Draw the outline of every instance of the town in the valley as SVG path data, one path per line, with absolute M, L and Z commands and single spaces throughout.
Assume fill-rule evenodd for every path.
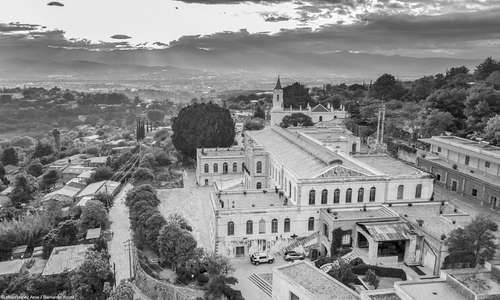
M 0 298 L 53 297 L 60 299 L 201 299 L 346 300 L 497 299 L 500 295 L 499 205 L 500 199 L 500 63 L 489 57 L 474 69 L 454 67 L 441 74 L 404 82 L 387 73 L 369 83 L 304 85 L 287 76 L 277 76 L 257 92 L 200 97 L 188 103 L 152 99 L 116 92 L 81 92 L 69 89 L 34 87 L 6 87 L 0 90 L 1 137 L 0 198 Z

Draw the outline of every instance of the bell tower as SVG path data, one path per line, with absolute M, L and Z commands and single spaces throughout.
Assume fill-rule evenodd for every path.
M 273 91 L 273 105 L 272 110 L 275 111 L 283 111 L 284 109 L 283 89 L 282 89 L 280 81 L 280 77 L 278 76 L 277 82 Z

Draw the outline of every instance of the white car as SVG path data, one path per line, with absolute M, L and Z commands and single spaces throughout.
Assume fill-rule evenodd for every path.
M 274 261 L 274 257 L 270 254 L 263 252 L 255 252 L 257 253 L 253 253 L 250 257 L 250 261 L 255 265 L 257 265 L 261 263 L 268 263 L 272 264 Z

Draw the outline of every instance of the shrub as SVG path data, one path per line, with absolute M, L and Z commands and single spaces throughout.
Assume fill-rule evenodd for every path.
M 364 264 L 364 261 L 359 257 L 357 257 L 353 259 L 348 263 L 352 266 L 356 266 L 359 265 Z
M 365 274 L 363 280 L 370 284 L 376 289 L 377 289 L 379 284 L 379 280 L 377 276 L 373 270 L 369 269 Z
M 154 175 L 152 171 L 150 169 L 146 168 L 137 168 L 133 174 L 132 177 L 135 181 L 153 181 L 154 179 Z
M 27 172 L 31 175 L 35 177 L 37 177 L 43 174 L 43 166 L 40 162 L 39 160 L 34 160 L 29 164 L 27 168 Z
M 86 154 L 95 155 L 93 156 L 98 156 L 99 154 L 99 149 L 95 147 L 90 147 L 92 148 L 87 148 L 85 151 Z
M 364 264 L 360 264 L 352 267 L 352 272 L 355 274 L 360 275 L 364 275 L 370 269 L 374 271 L 376 275 L 381 277 L 402 278 L 400 279 L 405 280 L 407 279 L 406 274 L 402 269 L 386 267 L 382 267 Z
M 44 236 L 42 245 L 43 247 L 43 257 L 47 259 L 50 255 L 51 252 L 54 247 L 65 246 L 74 244 L 77 240 L 78 229 L 78 225 L 77 221 L 73 220 L 66 220 L 58 224 L 56 228 L 52 229 L 48 234 Z
M 95 182 L 97 182 L 111 179 L 113 176 L 113 171 L 108 167 L 100 167 L 95 170 L 95 171 L 91 176 L 89 181 L 90 183 Z
M 142 201 L 146 201 L 146 202 L 150 203 L 150 206 L 155 207 L 160 203 L 152 186 L 147 184 L 143 184 L 135 187 L 130 191 L 128 193 L 126 197 L 125 204 L 129 207 L 133 206 L 134 203 Z
M 107 212 L 104 206 L 101 202 L 94 200 L 89 200 L 86 204 L 82 209 L 82 213 L 80 218 L 81 222 L 81 226 L 83 230 L 91 228 L 103 227 L 107 227 L 108 223 L 108 219 Z
M 445 269 L 461 267 L 465 267 L 466 268 L 471 267 L 474 263 L 474 255 L 472 252 L 468 251 L 455 251 L 457 252 L 452 252 L 447 256 L 444 259 L 442 268 Z

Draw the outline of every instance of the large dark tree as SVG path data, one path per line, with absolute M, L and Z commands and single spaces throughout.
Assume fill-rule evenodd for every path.
M 288 116 L 285 116 L 280 124 L 280 126 L 284 128 L 288 128 L 290 126 L 312 126 L 313 124 L 311 117 L 308 116 L 302 113 L 294 113 Z
M 492 72 L 496 71 L 500 71 L 500 62 L 495 60 L 491 57 L 489 57 L 485 59 L 485 61 L 478 65 L 474 73 L 477 79 L 483 80 L 487 78 Z
M 32 199 L 33 198 L 32 196 L 33 188 L 28 181 L 25 176 L 21 175 L 17 175 L 15 179 L 14 188 L 9 196 L 12 202 L 16 207 L 20 206 L 21 203 L 26 203 Z
M 384 101 L 393 99 L 397 99 L 403 95 L 405 91 L 400 82 L 396 80 L 394 76 L 390 74 L 383 74 L 376 80 L 372 87 L 371 93 L 374 97 Z
M 43 174 L 43 166 L 40 162 L 39 160 L 33 160 L 27 167 L 27 172 L 31 175 L 35 177 L 37 177 Z
M 19 161 L 17 155 L 16 151 L 13 147 L 9 147 L 4 150 L 1 157 L 2 163 L 5 165 L 17 165 L 18 161 Z
M 229 147 L 234 143 L 235 132 L 234 123 L 229 110 L 212 103 L 204 104 L 206 103 L 198 104 L 196 103 L 183 108 L 179 113 L 177 117 L 173 119 L 172 130 L 173 130 L 172 141 L 177 150 L 187 156 L 194 158 L 196 154 L 196 148 Z
M 111 179 L 113 176 L 113 171 L 108 167 L 100 167 L 95 170 L 95 171 L 91 176 L 90 178 L 90 182 L 97 182 Z
M 309 89 L 302 84 L 296 82 L 291 85 L 284 88 L 283 91 L 284 104 L 286 108 L 287 107 L 291 106 L 298 109 L 300 105 L 302 108 L 306 108 L 307 104 L 312 100 L 309 94 Z
M 40 142 L 38 142 L 35 148 L 35 150 L 33 154 L 34 157 L 41 157 L 49 155 L 53 153 L 53 149 L 51 145 L 46 143 Z
M 489 119 L 497 114 L 500 114 L 500 91 L 495 90 L 493 87 L 484 85 L 478 85 L 471 88 L 471 89 L 465 103 L 465 113 L 467 116 L 467 123 L 470 129 L 473 130 L 482 131 L 485 127 Z
M 59 173 L 56 171 L 58 170 L 50 170 L 44 174 L 41 179 L 40 186 L 41 189 L 46 190 L 47 190 L 54 186 L 59 178 Z

